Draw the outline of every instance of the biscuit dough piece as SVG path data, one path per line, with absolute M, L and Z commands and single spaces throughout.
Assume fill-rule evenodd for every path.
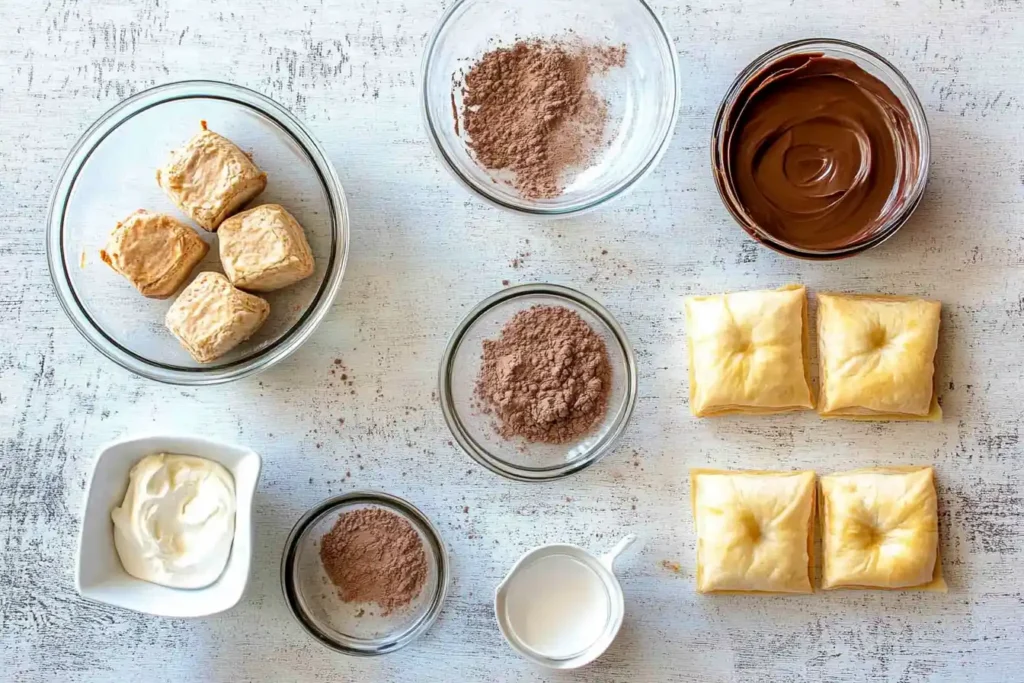
M 934 385 L 934 365 L 940 322 L 940 302 L 916 298 L 875 295 L 843 295 L 822 293 L 818 295 L 818 326 L 821 385 L 819 407 L 821 416 L 868 420 L 937 420 L 942 417 Z
M 799 285 L 790 285 L 777 290 L 740 292 L 713 296 L 693 296 L 686 299 L 686 323 L 689 346 L 690 406 L 692 414 L 699 417 L 736 413 L 772 413 L 814 408 L 813 396 L 810 388 L 806 289 Z
M 205 128 L 182 147 L 172 152 L 168 164 L 156 172 L 156 181 L 183 212 L 208 231 L 215 231 L 222 221 L 265 190 L 267 177 L 240 148 L 229 140 Z
M 224 221 L 219 228 L 219 248 L 221 261 L 227 276 L 235 286 L 252 291 L 270 291 L 286 287 L 311 275 L 314 269 L 314 260 L 302 227 L 282 206 L 274 204 L 265 204 L 238 214 Z
M 823 589 L 846 588 L 866 588 L 945 591 L 938 551 L 937 498 L 932 467 L 891 467 L 865 469 L 821 477 L 823 574 L 822 585 Z
M 690 473 L 692 507 L 697 531 L 697 590 L 702 593 L 723 592 L 813 593 L 811 580 L 813 556 L 812 530 L 814 522 L 816 488 L 814 472 L 725 471 L 696 469 Z
M 114 270 L 124 276 L 144 296 L 157 299 L 164 299 L 173 295 L 181 286 L 195 267 L 207 254 L 209 247 L 192 228 L 170 216 L 139 209 L 116 225 L 109 238 L 106 247 L 100 251 L 100 258 Z
M 267 318 L 271 306 L 263 299 L 233 287 L 223 274 L 212 272 L 202 272 L 178 297 L 166 314 L 165 324 L 197 362 L 204 363 L 210 362 L 223 355 L 254 334 Z

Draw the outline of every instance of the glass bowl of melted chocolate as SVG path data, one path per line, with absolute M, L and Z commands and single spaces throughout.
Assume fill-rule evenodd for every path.
M 923 196 L 929 166 L 930 142 L 924 109 L 906 78 L 883 57 L 863 47 L 839 40 L 817 39 L 787 43 L 760 56 L 737 77 L 718 110 L 712 136 L 712 164 L 717 187 L 728 210 L 750 236 L 774 250 L 793 256 L 811 259 L 841 258 L 860 253 L 888 239 L 907 221 Z

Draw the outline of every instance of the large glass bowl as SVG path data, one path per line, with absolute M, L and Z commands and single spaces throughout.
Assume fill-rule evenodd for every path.
M 142 92 L 118 104 L 93 124 L 73 147 L 59 175 L 47 220 L 47 254 L 50 273 L 59 301 L 77 329 L 104 355 L 135 374 L 167 383 L 197 385 L 227 382 L 264 370 L 291 354 L 308 338 L 327 313 L 342 281 L 348 253 L 349 225 L 345 193 L 325 153 L 304 125 L 279 104 L 253 91 L 234 85 L 209 81 L 188 81 L 159 86 Z M 117 222 L 140 208 L 172 215 L 191 224 L 155 182 L 155 170 L 166 163 L 169 153 L 199 131 L 201 122 L 240 145 L 268 175 L 267 189 L 250 204 L 279 203 L 295 216 L 305 230 L 315 261 L 314 275 L 292 286 L 263 295 L 272 307 L 268 319 L 253 337 L 212 363 L 196 363 L 164 325 L 164 316 L 173 300 L 146 299 L 130 283 L 100 260 L 99 253 Z M 215 234 L 196 228 L 212 248 L 193 274 L 208 270 L 221 271 Z
M 673 133 L 678 106 L 678 68 L 674 47 L 660 20 L 645 0 L 457 0 L 444 14 L 427 44 L 420 87 L 427 134 L 442 163 L 464 186 L 492 204 L 516 212 L 545 217 L 562 217 L 586 212 L 627 191 L 657 164 Z M 462 95 L 456 81 L 483 53 L 500 46 L 510 46 L 520 39 L 571 37 L 588 42 L 627 46 L 626 66 L 612 69 L 592 82 L 609 104 L 606 143 L 584 168 L 574 170 L 565 181 L 564 193 L 552 198 L 532 199 L 523 196 L 499 176 L 480 166 L 467 146 L 464 125 L 457 125 Z
M 456 441 L 475 461 L 494 472 L 520 481 L 545 481 L 565 477 L 592 465 L 612 450 L 628 425 L 637 397 L 637 370 L 631 346 L 623 330 L 605 308 L 591 298 L 573 289 L 552 284 L 526 284 L 503 290 L 486 299 L 473 309 L 459 325 L 448 342 L 440 367 L 439 392 L 444 417 Z M 575 441 L 563 444 L 529 442 L 521 438 L 504 439 L 497 433 L 493 417 L 482 411 L 475 392 L 480 369 L 484 340 L 498 338 L 505 323 L 517 313 L 537 305 L 560 306 L 576 312 L 605 342 L 612 373 L 607 411 L 601 421 Z

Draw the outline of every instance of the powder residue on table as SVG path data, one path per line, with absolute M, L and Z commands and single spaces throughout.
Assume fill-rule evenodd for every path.
M 428 572 L 426 553 L 420 536 L 407 520 L 384 508 L 367 507 L 353 510 L 341 515 L 327 534 L 321 539 L 320 556 L 325 572 L 337 588 L 342 601 L 359 603 L 370 602 L 379 604 L 383 617 L 412 603 L 422 591 Z
M 516 313 L 505 325 L 498 338 L 483 341 L 482 365 L 475 389 L 481 410 L 494 416 L 496 430 L 504 438 L 522 437 L 528 441 L 558 444 L 575 440 L 591 430 L 606 414 L 611 385 L 611 368 L 605 342 L 576 312 L 564 307 L 539 305 Z
M 590 77 L 625 65 L 626 46 L 601 46 L 573 40 L 520 40 L 510 47 L 497 48 L 484 54 L 466 73 L 462 83 L 462 121 L 468 144 L 479 164 L 491 171 L 508 170 L 514 173 L 512 184 L 525 198 L 538 199 L 558 196 L 563 190 L 563 174 L 569 169 L 587 164 L 603 141 L 608 112 L 607 102 L 591 88 Z

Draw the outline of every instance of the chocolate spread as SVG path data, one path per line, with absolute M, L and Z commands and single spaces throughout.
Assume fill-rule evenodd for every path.
M 919 177 L 920 140 L 905 106 L 887 85 L 851 61 L 817 54 L 798 54 L 776 60 L 751 77 L 741 90 L 724 121 L 725 146 L 722 169 L 716 169 L 731 189 L 734 210 L 765 232 L 787 244 L 807 250 L 830 250 L 849 246 L 871 236 L 901 207 Z

